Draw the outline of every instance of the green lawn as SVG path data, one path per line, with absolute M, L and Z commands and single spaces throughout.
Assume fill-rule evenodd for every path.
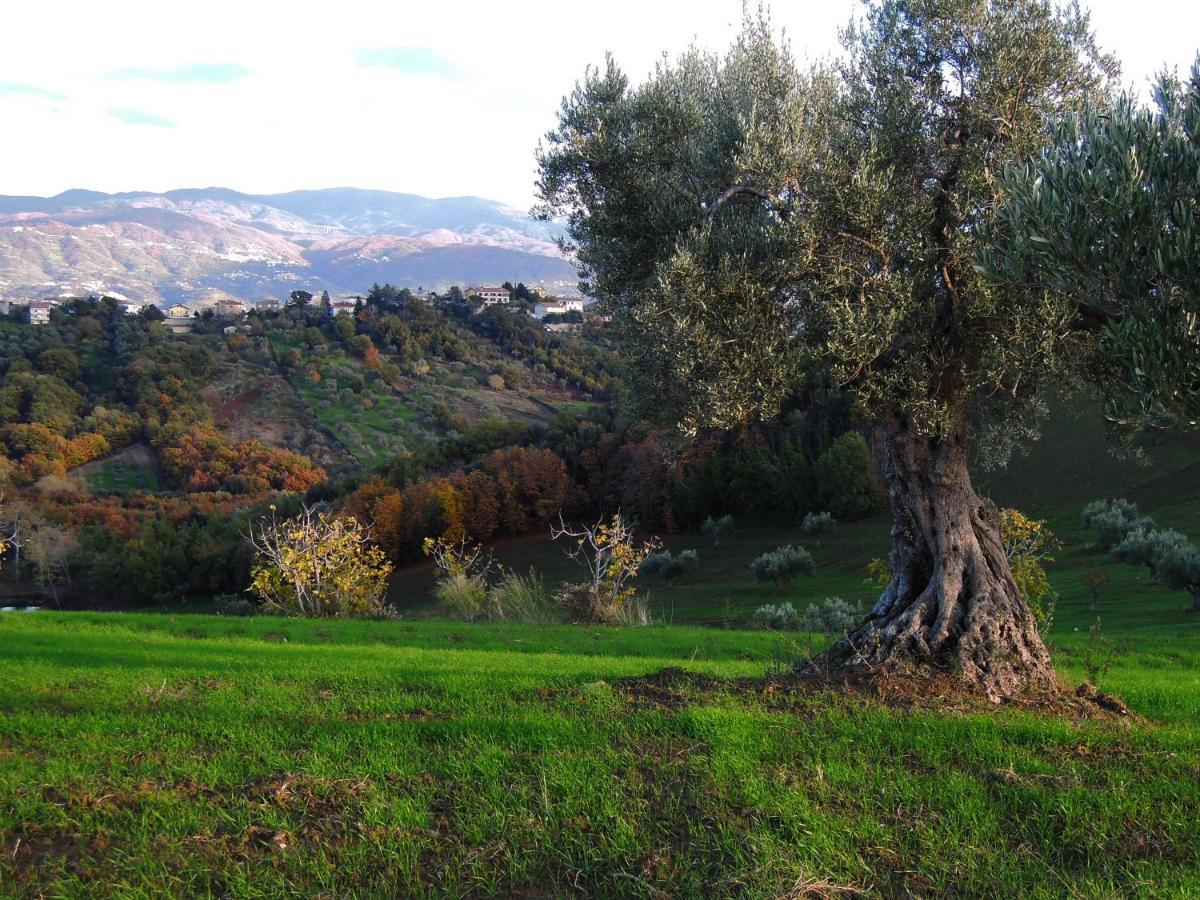
M 139 444 L 120 450 L 106 458 L 97 460 L 73 470 L 73 474 L 81 478 L 90 490 L 99 493 L 128 493 L 136 491 L 158 491 L 161 486 L 155 458 L 147 446 Z
M 736 683 L 794 652 L 781 635 L 675 626 L 627 629 L 409 621 L 337 623 L 187 614 L 0 614 L 0 895 L 355 896 L 455 895 L 776 896 L 819 882 L 886 896 L 1187 896 L 1200 891 L 1200 632 L 1188 626 L 1113 634 L 1118 654 L 1103 686 L 1123 694 L 1146 721 L 1130 724 L 1021 711 L 891 707 L 829 693 L 806 695 Z M 672 666 L 717 677 L 717 681 L 666 679 L 653 691 L 635 691 L 618 680 Z M 1082 678 L 1083 640 L 1069 633 L 1055 647 L 1067 683 Z

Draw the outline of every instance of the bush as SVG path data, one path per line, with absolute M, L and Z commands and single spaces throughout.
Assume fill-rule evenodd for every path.
M 257 606 L 248 598 L 241 595 L 225 593 L 214 596 L 215 611 L 218 615 L 229 616 L 254 616 L 257 612 Z
M 391 566 L 380 549 L 370 544 L 368 530 L 351 517 L 330 515 L 315 507 L 304 505 L 297 516 L 280 521 L 272 504 L 270 517 L 252 526 L 248 538 L 257 555 L 251 574 L 251 587 L 269 610 L 283 614 L 319 617 L 379 615 L 384 612 L 384 595 Z
M 837 521 L 830 512 L 826 511 L 818 513 L 809 512 L 804 517 L 801 524 L 801 530 L 805 535 L 818 536 L 831 532 L 836 527 Z
M 663 550 L 651 554 L 643 561 L 638 571 L 639 575 L 663 577 L 668 586 L 672 585 L 675 579 L 681 576 L 694 573 L 699 567 L 699 559 L 696 550 L 685 550 L 673 556 L 669 550 Z
M 557 618 L 553 613 L 553 606 L 542 581 L 531 568 L 527 576 L 522 576 L 512 571 L 505 572 L 498 583 L 488 592 L 487 602 L 489 618 L 511 621 L 542 623 L 553 621 Z
M 750 568 L 756 579 L 761 582 L 773 582 L 780 591 L 796 577 L 802 574 L 811 577 L 815 574 L 814 562 L 810 553 L 802 547 L 787 545 L 765 553 L 751 563 Z
M 1129 532 L 1139 527 L 1149 530 L 1154 528 L 1153 521 L 1147 517 L 1140 516 L 1137 505 L 1122 498 L 1097 500 L 1085 507 L 1081 515 L 1082 525 L 1096 533 L 1098 547 L 1107 550 L 1119 544 Z
M 794 631 L 800 629 L 801 617 L 790 602 L 785 602 L 780 604 L 767 604 L 759 607 L 752 615 L 751 620 L 753 625 L 761 629 Z
M 830 597 L 820 604 L 812 604 L 805 611 L 800 620 L 800 628 L 805 631 L 827 635 L 831 638 L 840 638 L 860 623 L 865 615 L 860 604 L 851 604 L 839 597 Z
M 650 625 L 652 620 L 645 599 L 631 594 L 618 603 L 613 603 L 603 592 L 599 596 L 591 583 L 578 583 L 564 586 L 554 597 L 554 602 L 566 615 L 570 621 L 605 624 L 618 626 L 627 625 Z
M 733 531 L 734 527 L 734 519 L 732 515 L 726 515 L 715 519 L 711 516 L 706 517 L 702 525 L 702 533 L 708 536 L 712 537 L 714 546 L 719 546 L 722 534 Z
M 482 578 L 461 573 L 455 573 L 439 579 L 434 590 L 434 595 L 444 612 L 450 617 L 470 621 L 475 621 L 486 617 L 488 609 L 488 593 L 487 584 Z

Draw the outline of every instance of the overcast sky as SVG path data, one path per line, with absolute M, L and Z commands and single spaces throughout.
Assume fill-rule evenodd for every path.
M 223 186 L 254 193 L 341 186 L 397 190 L 433 196 L 479 195 L 526 208 L 532 200 L 535 146 L 552 124 L 558 103 L 589 63 L 598 63 L 609 50 L 632 77 L 643 77 L 661 52 L 677 53 L 692 41 L 718 50 L 727 46 L 741 16 L 740 0 L 534 0 L 530 2 L 407 2 L 216 0 L 193 4 L 119 0 L 42 3 L 6 2 L 0 56 L 0 193 L 49 195 L 76 186 L 107 191 Z M 1096 0 L 1090 5 L 1100 42 L 1123 60 L 1125 82 L 1140 89 L 1164 63 L 1187 70 L 1200 43 L 1200 2 L 1192 0 Z M 801 57 L 820 57 L 836 50 L 836 29 L 860 9 L 856 0 L 793 0 L 775 3 L 774 18 Z

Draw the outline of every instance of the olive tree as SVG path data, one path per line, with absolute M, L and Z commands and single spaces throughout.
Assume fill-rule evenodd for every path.
M 1001 174 L 1006 197 L 993 228 L 993 247 L 980 255 L 983 269 L 1012 284 L 1045 289 L 1070 298 L 1102 339 L 1090 361 L 1090 380 L 1102 388 L 1108 419 L 1122 429 L 1200 425 L 1200 186 L 1200 62 L 1185 83 L 1167 74 L 1158 79 L 1150 108 L 1125 95 L 1111 108 L 1093 108 L 1064 122 L 1045 151 Z
M 752 18 L 723 58 L 694 49 L 635 87 L 612 62 L 588 72 L 563 103 L 557 127 L 539 150 L 541 215 L 567 217 L 568 248 L 576 252 L 585 290 L 606 303 L 658 382 L 659 408 L 681 409 L 684 426 L 732 426 L 750 418 L 773 416 L 816 365 L 856 398 L 859 411 L 877 427 L 893 520 L 890 582 L 864 623 L 830 650 L 821 665 L 903 670 L 942 669 L 995 699 L 1057 683 L 1032 615 L 1013 582 L 1000 540 L 996 508 L 975 494 L 968 471 L 970 412 L 985 407 L 995 416 L 1030 400 L 1043 380 L 1071 371 L 1090 337 L 1071 298 L 997 281 L 976 267 L 986 224 L 1003 198 L 998 174 L 1046 145 L 1056 124 L 1105 96 L 1116 66 L 1096 49 L 1085 15 L 1038 0 L 876 0 L 845 33 L 843 62 L 801 70 L 765 20 Z

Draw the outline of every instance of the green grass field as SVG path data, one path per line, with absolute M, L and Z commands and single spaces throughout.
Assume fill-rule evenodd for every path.
M 136 491 L 156 492 L 162 487 L 153 453 L 144 445 L 139 444 L 119 451 L 106 458 L 89 463 L 74 470 L 73 474 L 82 480 L 91 491 L 98 493 L 128 493 Z
M 806 695 L 738 683 L 796 652 L 779 634 L 673 626 L 627 629 L 408 621 L 338 623 L 184 615 L 32 613 L 0 615 L 0 896 L 419 896 L 423 895 L 804 896 L 805 885 L 845 886 L 871 895 L 967 896 L 1186 896 L 1200 891 L 1200 636 L 1192 626 L 1113 635 L 1118 654 L 1103 686 L 1122 694 L 1146 720 L 1131 724 L 1026 711 L 892 706 L 824 691 Z M 1055 654 L 1068 685 L 1082 678 L 1083 641 L 1072 634 L 1059 643 Z M 674 666 L 717 679 L 661 679 L 653 690 L 634 690 L 619 679 L 657 671 Z

